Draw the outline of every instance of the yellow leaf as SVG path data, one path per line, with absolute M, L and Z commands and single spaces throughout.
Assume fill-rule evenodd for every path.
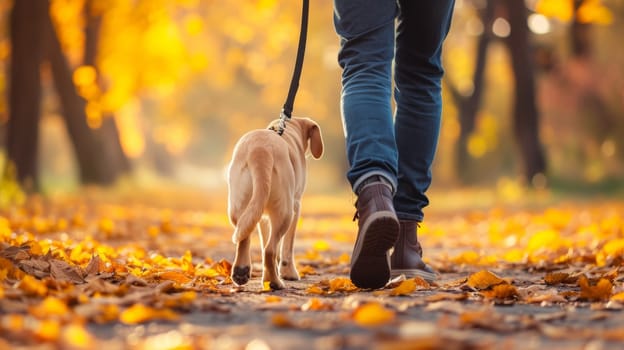
M 611 295 L 613 286 L 611 282 L 605 278 L 601 278 L 596 285 L 591 285 L 589 281 L 586 276 L 582 275 L 579 279 L 578 283 L 581 289 L 580 296 L 581 299 L 592 301 L 604 301 L 609 300 Z
M 615 294 L 610 298 L 611 301 L 615 301 L 619 302 L 624 303 L 624 292 L 620 292 Z
M 613 258 L 620 257 L 624 257 L 624 239 L 614 239 L 606 243 L 602 248 L 596 255 L 596 262 L 598 266 L 603 266 L 607 265 L 608 261 Z
M 306 289 L 306 293 L 311 294 L 316 294 L 320 295 L 324 294 L 324 292 L 322 288 L 316 285 L 312 285 Z
M 158 275 L 161 280 L 170 280 L 175 282 L 179 284 L 184 284 L 189 282 L 193 280 L 187 276 L 183 273 L 179 271 L 167 271 L 159 274 Z
M 274 295 L 270 295 L 266 297 L 265 300 L 266 303 L 278 303 L 282 301 L 282 298 L 278 296 Z
M 168 320 L 175 321 L 180 317 L 176 313 L 170 310 L 166 309 L 156 309 L 148 307 L 142 304 L 135 304 L 122 312 L 120 316 L 120 321 L 126 324 L 136 324 L 154 320 Z
M 505 281 L 491 272 L 486 270 L 482 270 L 468 277 L 467 285 L 478 290 L 487 289 L 496 285 L 507 283 Z
M 355 323 L 361 326 L 368 327 L 373 327 L 382 325 L 390 323 L 394 321 L 395 317 L 395 312 L 386 308 L 382 305 L 375 302 L 371 302 L 361 305 L 354 310 L 352 317 Z
M 316 270 L 312 267 L 308 265 L 298 266 L 298 271 L 299 273 L 302 277 L 310 275 L 315 275 L 317 274 Z
M 25 275 L 23 279 L 18 283 L 17 287 L 28 295 L 46 296 L 48 290 L 45 284 L 36 278 L 29 275 Z
M 302 311 L 328 311 L 333 310 L 333 306 L 332 305 L 328 303 L 324 303 L 324 302 L 317 298 L 311 298 L 304 304 L 301 306 Z
M 114 321 L 118 319 L 120 315 L 120 311 L 118 306 L 114 304 L 108 304 L 106 305 L 101 305 L 99 308 L 100 313 L 95 316 L 93 320 L 97 323 L 101 324 L 110 322 Z
M 404 281 L 403 281 L 396 287 L 390 291 L 390 295 L 395 296 L 402 296 L 409 295 L 415 291 L 416 289 L 416 282 L 412 279 L 408 279 Z
M 59 339 L 60 333 L 60 325 L 58 320 L 52 319 L 45 319 L 47 320 L 42 320 L 34 331 L 34 334 L 38 339 L 46 341 L 55 341 Z
M 62 334 L 62 338 L 64 343 L 70 347 L 79 349 L 92 348 L 93 342 L 93 338 L 91 334 L 87 331 L 83 325 L 77 324 L 71 324 L 63 328 Z
M 69 313 L 69 309 L 65 303 L 61 300 L 55 297 L 48 296 L 38 305 L 29 309 L 30 313 L 35 316 L 41 318 L 46 318 L 50 316 L 64 316 Z
M 331 279 L 329 282 L 329 291 L 332 292 L 352 292 L 358 290 L 358 288 L 353 284 L 349 278 L 343 277 L 336 277 L 338 278 Z
M 271 282 L 269 281 L 263 281 L 263 286 L 262 290 L 265 291 L 271 291 L 272 289 L 270 285 Z

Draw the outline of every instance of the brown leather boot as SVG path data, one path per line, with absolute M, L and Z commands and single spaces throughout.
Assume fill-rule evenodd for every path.
M 402 274 L 408 278 L 412 278 L 418 276 L 429 282 L 433 282 L 436 278 L 436 274 L 434 270 L 422 260 L 422 248 L 417 238 L 417 233 L 418 221 L 405 221 L 401 220 L 398 240 L 394 246 L 394 250 L 391 256 L 391 275 L 393 278 Z
M 394 210 L 391 186 L 378 176 L 372 176 L 371 179 L 365 181 L 358 191 L 358 198 L 356 202 L 356 215 L 354 219 L 358 218 L 358 235 L 352 255 L 350 277 L 352 281 L 357 287 L 374 289 L 384 287 L 390 278 L 390 266 L 388 252 L 393 246 L 396 241 L 399 230 L 399 223 Z

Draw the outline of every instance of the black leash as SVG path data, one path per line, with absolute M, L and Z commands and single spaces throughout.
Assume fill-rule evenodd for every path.
M 298 48 L 295 65 L 291 82 L 287 98 L 281 111 L 279 121 L 279 125 L 277 130 L 275 130 L 280 136 L 282 135 L 286 126 L 286 121 L 291 119 L 295 99 L 303 66 L 303 61 L 305 52 L 307 33 L 309 5 L 309 0 L 303 0 L 301 20 L 301 27 L 299 39 Z

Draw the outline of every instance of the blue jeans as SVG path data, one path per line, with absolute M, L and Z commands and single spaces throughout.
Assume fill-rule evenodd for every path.
M 441 118 L 441 80 L 444 72 L 441 63 L 441 49 L 451 23 L 454 0 L 334 0 L 334 22 L 341 44 L 338 60 L 343 70 L 342 79 L 341 113 L 345 130 L 347 155 L 349 163 L 347 177 L 354 191 L 368 176 L 381 175 L 393 184 L 395 210 L 399 219 L 423 221 L 423 209 L 429 202 L 425 193 L 431 182 L 431 167 L 437 145 Z M 395 82 L 394 95 L 396 106 L 393 119 L 391 104 L 393 77 Z M 392 71 L 394 59 L 394 77 Z

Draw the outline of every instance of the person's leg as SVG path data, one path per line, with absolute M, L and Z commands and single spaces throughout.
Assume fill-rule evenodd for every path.
M 441 96 L 441 81 L 443 74 L 441 59 L 442 44 L 448 32 L 455 0 L 399 0 L 400 13 L 398 19 L 395 65 L 395 98 L 396 102 L 395 121 L 395 129 L 398 154 L 398 185 L 394 203 L 399 220 L 423 221 L 423 209 L 429 202 L 425 193 L 431 182 L 431 167 L 437 145 L 440 125 L 442 101 Z
M 334 0 L 334 20 L 336 31 L 340 37 L 339 63 L 343 70 L 342 77 L 341 112 L 346 140 L 346 147 L 349 166 L 347 177 L 355 193 L 365 178 L 374 175 L 381 175 L 392 183 L 393 190 L 396 189 L 397 157 L 391 106 L 392 80 L 392 62 L 394 54 L 394 25 L 398 7 L 395 0 Z
M 386 284 L 390 276 L 390 268 L 387 255 L 398 237 L 399 225 L 392 203 L 393 192 L 396 187 L 397 157 L 391 107 L 391 76 L 394 51 L 394 21 L 397 11 L 396 0 L 334 0 L 334 17 L 336 30 L 340 37 L 339 65 L 343 68 L 342 83 L 341 112 L 345 129 L 347 155 L 349 163 L 348 179 L 358 198 L 356 204 L 358 223 L 358 234 L 352 255 L 350 277 L 354 284 L 361 288 L 380 288 Z
M 422 250 L 417 238 L 417 224 L 423 220 L 423 209 L 429 202 L 425 193 L 431 182 L 431 167 L 437 145 L 440 125 L 442 101 L 441 96 L 441 81 L 443 74 L 441 59 L 442 44 L 449 30 L 454 4 L 454 0 L 399 0 L 400 13 L 398 19 L 395 64 L 395 99 L 397 107 L 395 113 L 395 129 L 398 154 L 398 188 L 393 202 L 400 222 L 400 230 L 391 259 L 391 276 L 404 274 L 408 277 L 418 276 L 430 281 L 435 280 L 435 272 L 421 260 Z

